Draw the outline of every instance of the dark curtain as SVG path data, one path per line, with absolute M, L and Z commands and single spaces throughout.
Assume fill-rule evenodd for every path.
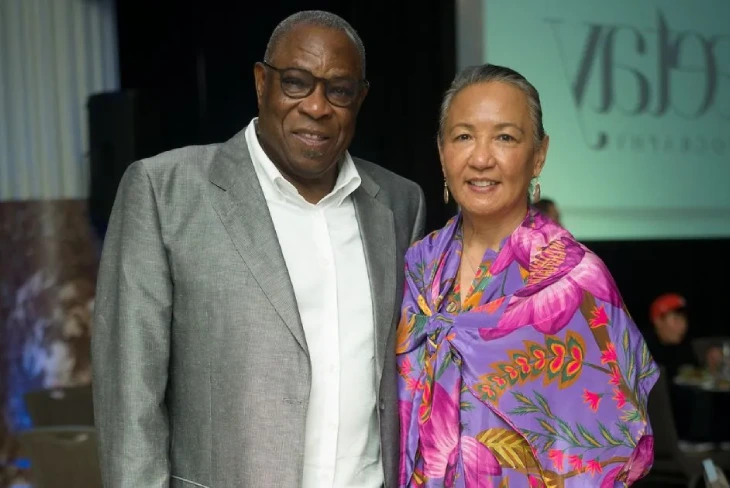
M 689 337 L 716 336 L 730 336 L 730 319 L 727 310 L 728 294 L 729 290 L 726 277 L 730 275 L 730 261 L 726 257 L 730 251 L 730 239 L 696 239 L 692 240 L 656 240 L 585 242 L 585 244 L 605 261 L 615 279 L 632 317 L 642 330 L 650 327 L 649 308 L 652 301 L 661 294 L 669 292 L 679 293 L 688 300 Z
M 173 5 L 124 0 L 117 2 L 121 89 L 140 91 L 145 104 L 140 111 L 155 114 L 161 121 L 161 148 L 166 149 L 192 144 L 223 141 L 242 129 L 257 112 L 253 79 L 253 64 L 262 58 L 268 38 L 275 26 L 287 16 L 299 10 L 320 9 L 331 11 L 348 20 L 362 37 L 367 53 L 367 76 L 371 83 L 371 90 L 362 109 L 351 153 L 366 158 L 419 183 L 428 197 L 428 229 L 440 227 L 452 211 L 441 202 L 442 180 L 435 139 L 440 98 L 455 74 L 455 11 L 454 1 L 434 0 L 407 2 L 376 0 L 365 2 L 339 1 L 287 1 L 250 3 L 239 1 L 177 2 Z

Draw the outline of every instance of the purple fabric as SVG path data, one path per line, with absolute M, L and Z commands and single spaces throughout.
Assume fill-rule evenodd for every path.
M 406 289 L 397 336 L 401 438 L 400 487 L 603 487 L 625 486 L 646 474 L 653 461 L 653 438 L 646 413 L 647 397 L 659 373 L 637 328 L 626 311 L 612 277 L 600 259 L 574 239 L 571 234 L 536 212 L 530 212 L 522 224 L 504 241 L 499 252 L 487 251 L 482 264 L 482 279 L 466 301 L 464 310 L 447 303 L 455 285 L 461 254 L 461 222 L 460 215 L 412 247 L 406 257 Z

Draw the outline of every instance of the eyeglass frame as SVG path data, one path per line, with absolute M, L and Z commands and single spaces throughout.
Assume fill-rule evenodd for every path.
M 265 67 L 277 72 L 279 76 L 280 87 L 282 91 L 288 97 L 296 100 L 300 100 L 309 96 L 315 91 L 318 84 L 323 84 L 325 88 L 324 94 L 327 101 L 334 106 L 341 108 L 351 108 L 355 103 L 364 90 L 369 89 L 370 83 L 366 78 L 359 79 L 346 77 L 324 78 L 315 76 L 311 71 L 303 68 L 290 67 L 284 68 L 278 68 L 265 61 L 259 62 Z M 346 105 L 341 105 L 330 100 L 327 89 L 328 83 L 339 78 L 339 80 L 346 79 L 355 80 L 358 88 L 358 91 L 350 104 Z M 301 96 L 289 96 L 283 86 L 282 73 L 292 70 L 307 73 L 314 81 L 309 92 Z

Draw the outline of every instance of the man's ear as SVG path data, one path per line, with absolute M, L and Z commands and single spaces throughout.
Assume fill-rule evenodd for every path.
M 262 104 L 266 81 L 266 70 L 265 66 L 261 63 L 257 62 L 254 66 L 254 70 L 255 86 L 258 106 L 260 107 Z

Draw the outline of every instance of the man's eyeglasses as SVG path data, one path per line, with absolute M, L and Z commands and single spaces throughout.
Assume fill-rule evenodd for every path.
M 320 78 L 315 76 L 307 70 L 296 68 L 277 68 L 264 61 L 261 63 L 266 67 L 277 72 L 279 76 L 281 88 L 285 95 L 294 99 L 301 99 L 311 95 L 319 82 L 324 83 L 326 99 L 333 105 L 344 108 L 348 108 L 356 102 L 363 90 L 369 86 L 369 82 L 365 79 L 360 80 L 350 77 Z

